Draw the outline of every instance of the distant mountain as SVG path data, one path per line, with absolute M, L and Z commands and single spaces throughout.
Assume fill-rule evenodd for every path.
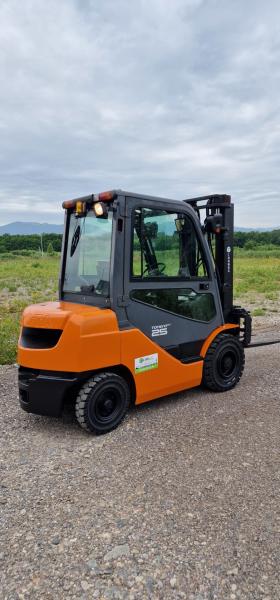
M 28 235 L 46 233 L 50 233 L 63 234 L 63 224 L 55 224 L 32 222 L 13 222 L 8 224 L 0 226 L 0 235 L 8 234 L 13 235 Z M 255 231 L 259 232 L 272 231 L 276 229 L 280 229 L 280 227 L 260 228 L 248 228 L 235 226 L 235 232 L 246 232 Z M 160 226 L 159 231 L 164 232 L 168 235 L 172 235 L 174 231 L 174 224 L 167 218 L 166 222 L 162 221 Z
M 13 222 L 6 225 L 0 226 L 0 235 L 8 234 L 13 235 L 26 235 L 48 233 L 52 233 L 63 234 L 63 225 L 55 224 L 42 223 L 32 222 Z
M 168 216 L 164 217 L 161 217 L 161 220 L 159 226 L 158 232 L 160 233 L 164 233 L 167 235 L 173 235 L 174 229 L 174 222 L 170 220 Z M 268 232 L 280 229 L 280 227 L 260 228 L 253 227 L 249 228 L 235 226 L 234 231 L 237 232 L 242 232 L 246 233 L 254 231 L 255 232 Z M 152 217 L 150 220 L 152 221 Z

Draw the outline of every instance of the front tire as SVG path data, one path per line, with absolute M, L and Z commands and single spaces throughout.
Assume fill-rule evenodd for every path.
M 125 379 L 114 373 L 106 372 L 102 372 L 97 374 L 86 382 L 81 388 L 76 400 L 75 407 L 76 418 L 80 426 L 89 432 L 100 434 L 106 433 L 116 428 L 120 423 L 127 412 L 130 401 L 130 392 L 129 387 Z
M 244 369 L 245 361 L 245 356 L 244 349 L 238 338 L 228 334 L 219 334 L 214 340 L 208 349 L 204 362 L 203 375 L 203 384 L 209 389 L 216 392 L 223 392 L 234 388 L 240 380 Z

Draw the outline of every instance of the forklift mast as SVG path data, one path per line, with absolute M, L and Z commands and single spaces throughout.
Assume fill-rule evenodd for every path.
M 200 211 L 204 209 L 206 216 L 204 222 L 201 224 L 209 246 L 215 265 L 219 288 L 221 301 L 224 317 L 227 323 L 233 310 L 233 245 L 234 223 L 234 206 L 231 200 L 231 196 L 224 194 L 211 195 L 183 200 L 193 207 L 201 223 L 201 216 Z

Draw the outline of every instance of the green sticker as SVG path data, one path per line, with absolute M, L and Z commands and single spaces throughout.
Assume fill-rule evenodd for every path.
M 135 359 L 135 374 L 140 373 L 153 369 L 158 368 L 158 352 L 153 354 L 141 357 Z

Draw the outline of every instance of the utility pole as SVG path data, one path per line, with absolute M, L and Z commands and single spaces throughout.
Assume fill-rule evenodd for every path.
M 43 243 L 43 233 L 40 234 L 41 242 L 41 253 L 42 257 L 44 256 Z

